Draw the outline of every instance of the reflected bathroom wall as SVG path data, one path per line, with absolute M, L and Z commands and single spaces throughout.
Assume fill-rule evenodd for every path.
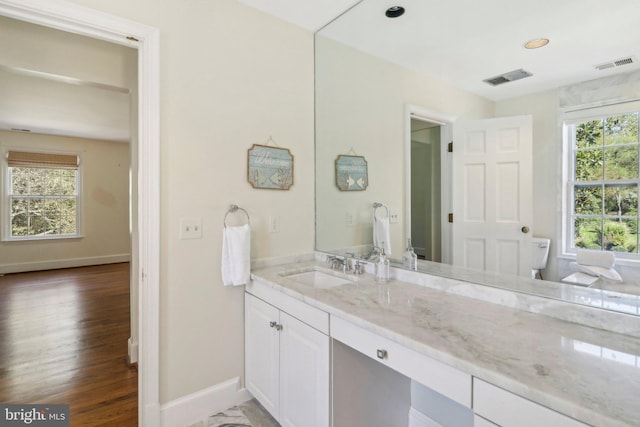
M 353 49 L 333 40 L 316 34 L 316 250 L 340 253 L 372 244 L 373 202 L 381 202 L 388 206 L 392 214 L 397 216 L 399 222 L 391 224 L 392 258 L 401 258 L 406 242 L 404 218 L 405 196 L 405 109 L 408 104 L 460 118 L 485 118 L 494 116 L 494 102 L 453 87 L 410 70 Z M 335 182 L 335 159 L 342 154 L 353 154 L 365 157 L 368 163 L 368 188 L 363 191 L 340 191 Z

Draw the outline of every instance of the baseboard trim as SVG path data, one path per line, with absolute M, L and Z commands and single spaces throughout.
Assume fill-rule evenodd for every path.
M 130 337 L 128 340 L 128 364 L 131 365 L 137 364 L 138 360 L 138 343 L 135 341 Z
M 38 261 L 22 263 L 4 264 L 0 266 L 0 274 L 4 274 L 25 272 L 57 269 L 88 266 L 95 265 L 129 262 L 131 257 L 129 253 L 125 254 L 119 254 L 103 256 L 80 258 L 54 260 Z
M 240 381 L 239 376 L 229 380 L 171 401 L 161 406 L 160 409 L 161 427 L 182 427 L 193 424 L 208 417 L 217 412 L 250 400 L 252 396 L 245 388 L 239 389 Z
M 409 427 L 442 427 L 442 425 L 436 422 L 432 419 L 426 415 L 412 407 L 411 406 L 409 413 Z

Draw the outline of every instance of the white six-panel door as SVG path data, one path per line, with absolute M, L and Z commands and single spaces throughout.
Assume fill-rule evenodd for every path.
M 454 138 L 452 183 L 453 197 L 452 201 L 454 218 L 452 226 L 453 264 L 486 271 L 525 276 L 531 276 L 530 230 L 532 222 L 532 116 L 516 116 L 459 123 L 454 124 Z

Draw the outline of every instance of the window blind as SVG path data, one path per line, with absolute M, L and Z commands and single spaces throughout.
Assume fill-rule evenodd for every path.
M 31 152 L 9 151 L 7 157 L 9 167 L 38 168 L 78 169 L 79 159 L 77 155 L 58 154 Z

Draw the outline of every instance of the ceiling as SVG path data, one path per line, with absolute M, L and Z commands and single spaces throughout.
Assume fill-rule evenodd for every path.
M 257 0 L 237 0 L 240 2 L 286 21 L 315 32 L 350 8 L 362 0 Z
M 484 97 L 497 101 L 598 78 L 640 69 L 640 2 L 636 0 L 539 0 L 535 2 L 495 0 L 457 0 L 439 1 L 417 0 L 364 0 L 318 33 L 371 54 L 391 61 Z M 317 29 L 354 4 L 353 0 L 328 1 L 306 0 L 240 0 L 247 4 L 311 30 Z M 523 68 L 534 76 L 496 86 L 491 86 L 482 80 Z M 526 41 L 542 37 L 548 38 L 551 42 L 545 47 L 531 51 L 522 47 Z M 634 63 L 599 71 L 594 66 L 633 56 Z M 397 5 L 407 9 L 403 16 L 391 19 L 384 16 L 386 8 Z
M 416 70 L 426 75 L 496 101 L 597 78 L 640 69 L 640 2 L 636 0 L 538 0 L 535 4 L 518 0 L 450 0 L 446 1 L 406 0 L 238 0 L 247 5 L 309 30 L 340 41 L 360 50 Z M 0 64 L 0 129 L 29 129 L 33 132 L 60 134 L 118 141 L 129 140 L 128 94 L 123 94 L 120 87 L 106 84 L 104 79 L 31 66 L 27 53 L 33 50 L 36 59 L 43 42 L 53 38 L 54 29 L 44 36 L 32 24 L 8 25 L 15 21 L 0 17 L 0 48 L 2 60 Z M 532 77 L 493 87 L 481 80 L 521 68 L 533 73 Z M 524 41 L 539 37 L 550 38 L 549 46 L 536 50 L 523 49 Z M 593 66 L 631 56 L 635 63 L 599 71 Z M 405 7 L 407 13 L 396 19 L 385 18 L 384 11 L 395 4 Z M 95 53 L 92 43 L 105 43 L 85 38 L 80 44 Z M 22 45 L 30 40 L 32 45 L 16 49 L 17 40 Z M 67 100 L 63 109 L 59 100 L 63 93 Z M 19 87 L 28 87 L 28 91 L 16 92 Z M 10 54 L 21 56 L 12 62 Z M 76 66 L 72 73 L 82 73 Z M 100 50 L 113 48 L 101 46 Z
M 127 142 L 131 139 L 130 124 L 131 93 L 136 87 L 137 51 L 131 48 L 6 17 L 0 15 L 0 129 L 39 134 L 58 135 L 121 142 Z

